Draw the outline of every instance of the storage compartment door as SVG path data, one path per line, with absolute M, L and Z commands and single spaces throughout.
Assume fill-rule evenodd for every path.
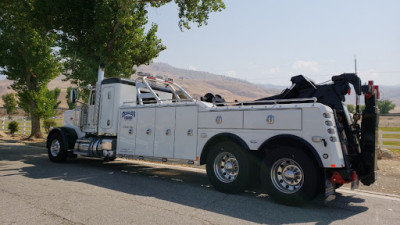
M 173 158 L 174 141 L 175 129 L 175 107 L 164 107 L 162 108 L 156 108 L 156 120 L 155 131 L 154 152 L 154 156 L 158 157 L 169 158 Z
M 135 146 L 136 134 L 136 127 L 137 123 L 136 116 L 136 111 L 133 109 L 124 109 L 119 111 L 119 130 L 117 140 L 117 154 L 128 155 L 134 155 Z
M 222 129 L 238 129 L 243 128 L 243 111 L 221 111 L 219 112 L 199 112 L 199 128 Z
M 197 106 L 186 106 L 182 107 L 176 107 L 176 120 L 175 139 L 174 158 L 181 159 L 196 160 L 197 136 L 197 126 L 198 110 Z
M 285 130 L 302 130 L 302 109 L 283 109 L 281 110 L 271 110 L 249 111 L 244 111 L 244 128 L 247 129 Z
M 137 109 L 137 118 L 138 116 L 137 125 L 136 146 L 136 150 L 135 155 L 142 156 L 154 156 L 153 148 L 154 140 L 155 134 L 154 136 L 155 116 L 155 108 L 139 108 L 141 109 Z

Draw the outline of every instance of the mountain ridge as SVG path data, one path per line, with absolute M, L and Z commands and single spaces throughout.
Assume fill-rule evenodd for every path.
M 143 72 L 161 76 L 171 78 L 182 87 L 193 97 L 198 100 L 207 93 L 219 94 L 227 100 L 227 101 L 232 102 L 236 100 L 241 101 L 246 101 L 253 100 L 273 95 L 279 92 L 275 90 L 269 90 L 259 85 L 251 83 L 247 81 L 227 76 L 214 74 L 207 72 L 182 69 L 171 66 L 165 63 L 153 63 L 149 65 L 143 65 L 136 68 L 137 72 Z M 67 88 L 73 85 L 68 81 L 62 81 L 66 78 L 64 75 L 60 75 L 48 83 L 47 87 L 51 90 L 57 87 L 61 89 L 61 93 L 59 99 L 61 102 L 60 107 L 67 108 L 65 97 Z M 5 94 L 15 92 L 9 87 L 14 82 L 12 81 L 5 79 L 0 81 L 0 96 Z M 4 105 L 2 100 L 0 97 L 0 106 Z M 136 78 L 135 73 L 130 78 Z
M 280 93 L 286 87 L 269 84 L 254 84 L 242 79 L 235 78 L 223 75 L 219 75 L 203 71 L 190 70 L 174 67 L 166 63 L 156 62 L 149 65 L 143 65 L 136 68 L 137 72 L 143 72 L 161 76 L 171 78 L 188 92 L 194 98 L 199 99 L 207 93 L 219 94 L 229 102 L 233 102 L 234 100 L 243 101 L 255 100 L 261 98 L 266 97 Z M 400 86 L 380 86 L 381 95 L 381 99 L 387 99 L 392 101 L 397 106 L 396 109 L 390 112 L 400 112 Z M 57 87 L 61 89 L 61 93 L 59 99 L 61 103 L 60 107 L 67 108 L 65 97 L 67 88 L 73 85 L 68 81 L 63 81 L 66 76 L 60 75 L 47 84 L 49 89 L 53 89 Z M 14 91 L 9 87 L 13 82 L 4 78 L 3 80 L 0 80 L 0 96 Z M 353 102 L 355 98 L 354 94 L 346 97 L 346 104 L 354 104 Z M 4 105 L 2 100 L 0 97 L 0 106 Z M 291 83 L 289 79 L 287 88 Z M 135 74 L 130 78 L 135 78 Z

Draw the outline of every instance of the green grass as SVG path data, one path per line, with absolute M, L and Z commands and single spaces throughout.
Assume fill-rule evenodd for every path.
M 394 132 L 400 132 L 400 127 L 379 127 L 378 129 L 383 131 Z
M 400 132 L 400 127 L 381 127 L 378 129 L 384 131 L 389 132 Z M 383 138 L 387 138 L 400 139 L 400 134 L 383 134 Z M 383 145 L 400 146 L 400 142 L 390 141 L 383 141 Z M 388 148 L 393 152 L 395 152 L 400 154 L 400 149 L 394 149 Z

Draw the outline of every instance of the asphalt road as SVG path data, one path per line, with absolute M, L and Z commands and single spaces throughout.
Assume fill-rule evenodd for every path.
M 251 224 L 256 223 L 271 224 L 398 224 L 400 217 L 400 198 L 376 193 L 354 192 L 344 189 L 337 193 L 336 199 L 327 203 L 316 201 L 306 207 L 290 207 L 278 204 L 270 200 L 267 195 L 256 191 L 249 191 L 236 195 L 231 195 L 218 192 L 210 185 L 204 170 L 183 167 L 124 160 L 117 160 L 113 162 L 104 162 L 98 159 L 79 158 L 63 163 L 53 163 L 48 160 L 46 149 L 8 142 L 0 140 L 0 224 L 142 224 Z

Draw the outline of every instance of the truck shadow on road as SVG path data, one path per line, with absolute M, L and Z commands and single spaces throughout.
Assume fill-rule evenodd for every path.
M 133 196 L 137 195 L 160 199 L 166 201 L 194 208 L 193 211 L 203 210 L 251 222 L 270 224 L 295 223 L 307 223 L 328 224 L 348 218 L 367 211 L 368 207 L 361 205 L 365 200 L 354 196 L 347 196 L 338 194 L 335 200 L 328 203 L 324 203 L 317 200 L 308 205 L 301 207 L 291 207 L 278 204 L 270 200 L 268 196 L 256 188 L 240 194 L 232 195 L 218 192 L 211 186 L 205 173 L 201 171 L 197 171 L 159 165 L 148 164 L 135 161 L 124 161 L 104 162 L 99 159 L 76 158 L 64 163 L 53 163 L 48 160 L 45 149 L 35 148 L 28 150 L 0 149 L 0 171 L 10 176 L 18 174 L 34 179 L 43 179 L 62 180 L 70 182 L 79 182 L 128 194 Z M 16 171 L 7 171 L 4 167 L 7 161 L 22 161 L 24 166 Z

